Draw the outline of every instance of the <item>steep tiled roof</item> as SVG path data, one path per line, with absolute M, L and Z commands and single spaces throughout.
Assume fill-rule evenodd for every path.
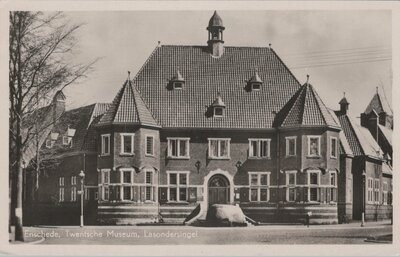
M 383 162 L 382 167 L 382 173 L 388 175 L 393 175 L 392 167 L 385 162 Z
M 136 88 L 129 79 L 127 80 L 115 98 L 110 107 L 100 120 L 98 124 L 100 125 L 117 124 L 136 124 L 152 126 L 159 126 L 143 100 Z
M 392 138 L 393 130 L 390 129 L 386 127 L 379 124 L 378 125 L 378 126 L 381 132 L 384 136 L 390 145 L 392 145 Z
M 379 146 L 366 128 L 360 126 L 352 119 L 347 115 L 336 112 L 341 125 L 341 127 L 347 140 L 354 155 L 355 156 L 361 156 L 366 155 L 375 158 L 382 158 L 382 151 Z
M 340 100 L 339 104 L 349 104 L 348 99 L 347 101 L 346 97 L 344 97 Z
M 136 76 L 134 82 L 143 98 L 149 109 L 161 126 L 166 127 L 226 128 L 271 128 L 274 120 L 274 112 L 278 112 L 300 87 L 299 83 L 271 48 L 265 47 L 225 47 L 223 55 L 219 58 L 212 57 L 207 47 L 199 46 L 166 46 L 157 47 Z M 226 106 L 224 117 L 216 118 L 205 114 L 219 92 Z M 174 75 L 178 67 L 185 79 L 185 87 L 181 90 L 170 90 L 167 83 Z M 250 92 L 246 90 L 247 82 L 254 74 L 254 67 L 258 67 L 258 73 L 263 83 L 261 90 Z M 113 115 L 105 115 L 103 119 L 109 123 Z M 121 98 L 121 91 L 115 99 Z
M 365 114 L 369 114 L 372 110 L 375 110 L 379 115 L 381 112 L 385 112 L 389 115 L 393 115 L 392 111 L 389 104 L 388 103 L 385 99 L 386 98 L 382 98 L 379 93 L 376 93 L 371 100 L 369 104 L 364 112 Z
M 277 116 L 278 124 L 276 125 L 283 127 L 309 126 L 320 125 L 327 126 L 340 127 L 341 126 L 337 123 L 328 109 L 322 101 L 314 89 L 309 83 L 305 83 L 295 94 L 291 100 L 285 105 L 281 111 Z

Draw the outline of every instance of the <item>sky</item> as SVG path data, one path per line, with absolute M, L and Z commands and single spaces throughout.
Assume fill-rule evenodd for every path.
M 392 32 L 391 23 L 391 12 L 375 10 L 310 11 L 236 11 L 218 10 L 225 27 L 224 35 L 225 45 L 232 46 L 271 46 L 302 84 L 306 81 L 306 74 L 310 75 L 309 81 L 314 87 L 326 105 L 335 110 L 339 108 L 338 103 L 345 93 L 350 104 L 349 111 L 351 116 L 359 118 L 378 88 L 381 94 L 386 96 L 390 104 L 392 88 L 391 53 Z M 204 10 L 202 11 L 131 11 L 67 12 L 66 14 L 72 23 L 85 23 L 76 35 L 79 49 L 74 56 L 75 62 L 88 62 L 98 57 L 102 59 L 95 65 L 95 71 L 83 82 L 65 89 L 68 109 L 74 108 L 97 102 L 111 102 L 127 77 L 127 70 L 134 76 L 160 41 L 164 44 L 189 45 L 206 45 L 207 37 L 206 28 L 214 10 Z

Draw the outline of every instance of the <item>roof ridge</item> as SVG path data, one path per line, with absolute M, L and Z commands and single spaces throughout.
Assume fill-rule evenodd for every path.
M 139 75 L 143 70 L 146 65 L 147 65 L 149 61 L 153 56 L 155 53 L 160 47 L 160 45 L 157 45 L 150 54 L 143 64 L 137 72 L 133 79 L 130 81 L 136 81 L 136 80 Z
M 289 73 L 295 80 L 298 84 L 300 87 L 301 85 L 301 83 L 299 81 L 294 75 L 288 67 L 283 61 L 280 57 L 275 51 L 273 48 L 270 48 L 271 52 L 276 56 L 279 61 Z
M 324 104 L 315 90 L 311 84 L 310 83 L 311 92 L 316 100 L 317 106 L 318 106 L 318 110 L 320 113 L 325 123 L 325 124 L 329 125 L 327 120 L 321 108 L 324 107 L 322 108 L 327 108 Z M 328 115 L 330 115 L 329 112 L 328 110 Z M 322 101 L 319 101 L 320 100 Z

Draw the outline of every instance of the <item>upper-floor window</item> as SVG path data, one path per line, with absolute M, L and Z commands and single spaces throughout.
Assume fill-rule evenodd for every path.
M 71 179 L 71 185 L 76 185 L 76 176 L 72 176 Z
M 128 154 L 130 155 L 134 153 L 134 134 L 132 133 L 121 133 L 121 154 Z
M 121 174 L 122 180 L 121 178 L 121 183 L 126 184 L 132 184 L 133 182 L 133 171 L 131 170 L 121 170 Z
M 209 156 L 210 158 L 219 159 L 225 159 L 230 158 L 230 139 L 228 138 L 209 138 Z
M 213 112 L 214 110 L 214 117 L 223 117 L 224 115 L 224 108 L 222 107 L 214 107 Z
M 146 155 L 150 156 L 154 156 L 154 136 L 146 136 L 146 150 L 145 148 Z
M 338 146 L 338 142 L 337 138 L 333 137 L 331 137 L 330 152 L 330 157 L 333 158 L 337 158 L 337 154 L 338 150 L 337 151 Z
M 296 177 L 297 171 L 293 170 L 294 171 L 286 171 L 286 201 L 290 202 L 294 202 L 296 199 Z
M 252 91 L 259 91 L 261 88 L 261 83 L 251 83 L 251 87 Z
M 249 172 L 249 179 L 250 191 L 249 200 L 252 201 L 269 201 L 269 193 L 270 177 L 270 173 L 268 172 Z
M 168 138 L 168 157 L 173 158 L 189 158 L 189 138 Z
M 286 156 L 295 156 L 296 154 L 296 136 L 285 137 L 286 143 Z
M 64 191 L 65 193 L 64 189 L 65 188 L 59 188 L 59 202 L 64 202 Z
M 63 140 L 61 141 L 63 141 L 63 145 L 68 145 L 69 144 L 68 140 L 69 142 L 68 137 L 69 136 L 63 136 Z
M 249 139 L 249 157 L 252 158 L 269 158 L 270 156 L 270 139 Z
M 311 156 L 320 156 L 320 136 L 308 136 L 308 155 Z
M 110 171 L 108 170 L 102 170 L 102 184 L 109 184 L 110 180 Z
M 110 153 L 110 134 L 105 134 L 101 135 L 101 155 L 109 155 Z
M 60 186 L 64 186 L 64 177 L 59 177 L 59 184 Z

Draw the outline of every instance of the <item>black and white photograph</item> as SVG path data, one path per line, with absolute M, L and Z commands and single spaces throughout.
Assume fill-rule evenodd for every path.
M 396 158 L 393 154 L 395 97 L 394 48 L 394 6 L 382 4 L 382 8 L 323 8 L 269 8 L 269 3 L 242 2 L 224 3 L 189 3 L 165 3 L 160 7 L 136 8 L 133 2 L 109 9 L 94 7 L 102 1 L 80 6 L 78 0 L 73 7 L 50 5 L 11 6 L 1 11 L 2 21 L 8 21 L 2 34 L 6 65 L 2 69 L 4 85 L 3 106 L 8 115 L 8 126 L 3 116 L 4 144 L 4 178 L 4 222 L 8 223 L 7 240 L 9 245 L 120 245 L 124 246 L 211 245 L 366 245 L 384 248 L 393 246 L 394 224 L 398 222 L 394 214 Z M 5 89 L 5 77 L 9 77 L 9 88 Z

